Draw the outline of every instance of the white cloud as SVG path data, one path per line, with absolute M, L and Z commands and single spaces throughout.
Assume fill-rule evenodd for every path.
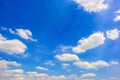
M 32 34 L 30 30 L 26 29 L 27 30 L 21 29 L 16 29 L 18 35 L 22 38 L 27 39 L 25 40 L 30 39 L 31 39 Z
M 0 60 L 0 70 L 1 68 L 5 69 L 9 68 L 11 66 L 20 66 L 22 65 L 14 61 L 10 61 L 4 60 Z
M 115 65 L 120 64 L 116 61 L 111 61 L 112 66 L 113 65 Z
M 65 53 L 61 55 L 57 55 L 54 57 L 61 61 L 78 61 L 79 59 L 79 57 L 77 55 Z
M 117 29 L 112 29 L 114 30 L 110 30 L 106 31 L 107 37 L 108 38 L 114 40 L 118 38 L 120 34 L 120 31 Z
M 116 14 L 116 18 L 115 16 L 114 21 L 117 21 L 115 22 L 120 21 L 120 10 L 119 10 L 115 12 Z
M 120 21 L 120 15 L 116 15 L 116 18 L 115 16 L 114 21 Z
M 92 73 L 85 73 L 87 74 L 82 74 L 80 78 L 83 79 L 88 79 L 96 77 L 96 74 Z
M 12 54 L 10 55 L 15 54 L 23 54 L 25 51 L 27 47 L 24 43 L 16 39 L 10 40 L 6 40 L 6 38 L 4 38 L 0 33 L 0 51 L 3 52 L 7 53 L 8 54 Z
M 27 48 L 25 44 L 20 41 L 16 39 L 12 40 L 0 41 L 0 45 L 1 43 L 0 47 L 0 51 L 13 55 L 11 54 L 23 54 L 25 52 L 26 48 Z
M 82 53 L 90 49 L 95 48 L 103 44 L 104 44 L 105 40 L 104 33 L 100 32 L 96 32 L 98 33 L 95 33 L 89 36 L 88 38 L 79 40 L 77 47 L 73 47 L 72 49 L 74 53 Z
M 22 38 L 28 40 L 37 41 L 37 40 L 32 38 L 32 32 L 30 30 L 26 29 L 16 29 L 16 33 L 14 30 L 10 29 L 9 30 L 10 33 L 18 35 Z
M 15 34 L 19 36 L 24 39 L 33 41 L 37 41 L 37 40 L 32 38 L 32 32 L 30 30 L 26 29 L 18 29 L 12 30 L 11 28 L 1 27 L 1 30 L 8 30 L 11 34 Z
M 36 69 L 43 70 L 48 70 L 48 68 L 45 68 L 41 66 L 37 66 Z
M 75 65 L 83 69 L 96 69 L 96 70 L 100 68 L 107 67 L 110 65 L 106 62 L 101 60 L 98 61 L 94 62 L 81 61 L 75 62 L 74 61 L 74 65 Z
M 99 12 L 108 8 L 108 4 L 103 3 L 106 1 L 104 0 L 72 0 L 75 1 L 80 7 L 81 5 L 84 9 L 85 10 L 89 12 Z

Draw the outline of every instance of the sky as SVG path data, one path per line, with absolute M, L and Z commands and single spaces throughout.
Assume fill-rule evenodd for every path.
M 120 64 L 120 35 L 120 9 L 119 0 L 17 0 L 19 1 L 13 0 L 0 0 L 0 80 L 120 80 L 120 68 L 119 70 Z

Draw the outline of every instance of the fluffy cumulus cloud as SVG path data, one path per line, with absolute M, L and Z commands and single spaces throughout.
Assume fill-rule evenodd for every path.
M 96 77 L 96 74 L 92 73 L 85 73 L 87 74 L 82 74 L 80 78 L 83 79 L 88 79 Z
M 91 12 L 99 12 L 108 8 L 108 4 L 105 3 L 105 0 L 72 0 L 75 2 L 80 6 L 82 6 L 86 11 Z
M 95 33 L 91 35 L 87 38 L 84 39 L 80 39 L 77 46 L 72 48 L 73 52 L 76 53 L 82 53 L 90 49 L 95 48 L 103 44 L 104 44 L 105 40 L 104 33 L 100 32 L 96 32 L 98 33 Z
M 16 34 L 22 38 L 28 40 L 36 41 L 36 39 L 33 39 L 32 36 L 32 32 L 30 30 L 26 29 L 16 29 L 16 31 L 15 31 L 11 29 L 9 29 L 10 33 L 15 34 Z
M 112 29 L 114 30 L 110 30 L 106 31 L 107 37 L 108 38 L 112 40 L 114 40 L 118 38 L 119 38 L 120 32 L 118 29 Z
M 98 61 L 94 62 L 81 61 L 75 62 L 74 61 L 74 65 L 75 65 L 83 69 L 96 69 L 96 70 L 100 68 L 107 67 L 110 65 L 106 62 L 101 60 Z
M 119 10 L 117 11 L 116 12 L 116 18 L 115 16 L 114 21 L 120 21 L 120 10 Z
M 24 43 L 17 39 L 9 40 L 8 40 L 0 34 L 0 51 L 3 52 L 7 53 L 8 54 L 12 54 L 10 55 L 15 54 L 23 54 L 25 51 L 27 47 Z
M 65 53 L 61 55 L 57 55 L 54 57 L 61 61 L 79 61 L 79 57 L 77 55 Z
M 41 66 L 37 66 L 36 69 L 43 70 L 47 70 L 49 69 Z

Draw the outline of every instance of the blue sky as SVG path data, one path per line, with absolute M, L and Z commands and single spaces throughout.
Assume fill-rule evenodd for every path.
M 0 80 L 119 80 L 120 68 L 119 70 L 120 64 L 120 48 L 119 50 L 120 44 L 120 26 L 119 28 L 120 22 L 120 9 L 119 0 L 79 0 L 22 0 L 18 1 L 14 0 L 1 0 L 0 3 L 0 74 Z

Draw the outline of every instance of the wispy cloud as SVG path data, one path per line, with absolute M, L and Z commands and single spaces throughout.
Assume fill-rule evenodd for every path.
M 32 32 L 30 30 L 26 29 L 16 29 L 16 31 L 15 31 L 10 28 L 9 27 L 9 31 L 11 34 L 15 34 L 19 36 L 24 39 L 33 41 L 37 41 L 37 40 L 32 38 Z

